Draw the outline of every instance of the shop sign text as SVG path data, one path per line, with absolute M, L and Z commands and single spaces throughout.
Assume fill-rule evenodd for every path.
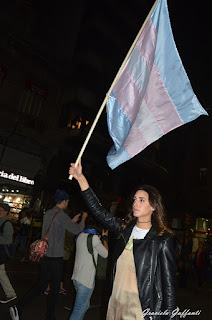
M 27 184 L 32 185 L 34 185 L 34 180 L 31 180 L 24 176 L 13 174 L 15 173 L 9 173 L 2 171 L 0 171 L 0 177 L 11 180 Z

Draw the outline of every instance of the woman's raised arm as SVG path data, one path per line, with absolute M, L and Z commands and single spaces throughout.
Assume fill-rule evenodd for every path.
M 71 163 L 71 166 L 69 170 L 69 174 L 73 176 L 78 182 L 81 189 L 83 191 L 87 190 L 89 187 L 88 181 L 87 180 L 84 175 L 83 176 L 82 169 L 81 160 L 79 160 L 79 162 L 77 166 L 75 168 L 75 164 L 73 163 Z

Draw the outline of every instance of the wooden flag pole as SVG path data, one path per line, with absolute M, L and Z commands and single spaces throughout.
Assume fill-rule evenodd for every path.
M 88 134 L 75 163 L 75 166 L 77 166 L 81 158 L 88 143 L 91 136 L 98 121 L 107 101 L 120 74 L 129 57 L 133 50 L 145 26 L 148 20 L 156 6 L 159 0 L 156 0 L 152 7 L 143 24 L 136 37 L 127 54 L 118 72 L 115 77 L 101 106 L 91 127 Z M 69 175 L 69 179 L 72 180 L 72 175 Z

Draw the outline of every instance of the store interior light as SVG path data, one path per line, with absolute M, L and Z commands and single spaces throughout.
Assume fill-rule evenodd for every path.
M 14 190 L 11 190 L 11 192 L 14 192 Z
M 5 190 L 6 189 L 2 189 L 3 193 Z
M 6 189 L 6 192 L 9 192 L 9 189 Z
M 1 196 L 0 194 L 0 198 L 3 198 L 2 194 Z
M 19 192 L 19 190 L 16 190 L 16 192 Z

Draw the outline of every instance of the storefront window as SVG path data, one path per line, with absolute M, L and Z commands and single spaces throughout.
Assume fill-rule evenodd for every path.
M 18 219 L 19 213 L 23 208 L 28 207 L 29 207 L 31 199 L 31 195 L 22 194 L 24 193 L 21 190 L 17 189 L 12 189 L 8 187 L 4 187 L 0 189 L 0 202 L 6 203 L 11 207 L 10 211 L 9 218 L 14 219 Z

